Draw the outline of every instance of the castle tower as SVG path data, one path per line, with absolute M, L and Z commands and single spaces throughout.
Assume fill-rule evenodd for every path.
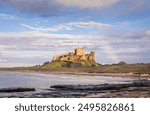
M 89 56 L 89 60 L 92 61 L 96 60 L 95 59 L 95 53 L 94 52 L 90 52 Z
M 86 54 L 85 53 L 85 52 L 83 48 L 79 48 L 75 49 L 75 55 L 81 56 Z

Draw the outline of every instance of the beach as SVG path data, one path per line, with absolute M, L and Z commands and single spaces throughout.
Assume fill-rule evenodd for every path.
M 101 76 L 97 74 L 92 74 L 78 73 L 74 74 L 68 73 L 69 74 L 62 73 L 58 73 L 52 72 L 54 73 L 32 72 L 25 72 L 19 71 L 21 72 L 12 71 L 2 72 L 1 70 L 0 75 L 0 97 L 3 98 L 16 98 L 20 97 L 25 98 L 59 98 L 57 97 L 64 98 L 85 98 L 92 97 L 96 98 L 103 97 L 149 97 L 150 88 L 149 86 L 149 80 L 146 78 L 130 77 L 109 76 Z

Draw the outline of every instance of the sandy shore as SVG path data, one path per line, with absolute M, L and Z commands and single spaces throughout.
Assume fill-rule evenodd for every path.
M 150 75 L 148 74 L 142 74 L 138 75 L 133 73 L 93 73 L 79 72 L 47 72 L 45 73 L 56 74 L 66 74 L 79 75 L 84 75 L 97 76 L 107 76 L 120 77 L 130 77 L 143 78 L 150 78 Z
M 63 75 L 61 74 L 68 75 L 76 75 L 77 77 L 82 75 L 85 76 L 103 76 L 110 77 L 110 76 L 126 78 L 130 78 L 135 79 L 131 82 L 132 81 L 128 81 L 124 83 L 113 84 L 113 83 L 108 84 L 108 83 L 103 84 L 99 84 L 79 85 L 62 85 L 60 84 L 51 86 L 39 91 L 39 90 L 33 87 L 28 88 L 24 87 L 6 88 L 0 89 L 0 98 L 5 98 L 7 97 L 12 98 L 10 97 L 16 98 L 20 97 L 25 98 L 69 98 L 82 98 L 80 97 L 89 98 L 93 97 L 96 98 L 119 97 L 124 98 L 122 97 L 129 98 L 135 98 L 142 97 L 149 98 L 150 96 L 150 76 L 146 74 L 142 74 L 139 76 L 135 75 L 137 74 L 129 73 L 92 73 L 80 72 L 56 71 L 49 71 L 51 72 L 45 71 L 40 71 L 22 70 L 11 70 L 2 72 L 15 72 L 26 73 L 45 74 L 52 74 Z
M 82 75 L 87 76 L 85 75 L 90 76 L 106 76 L 119 77 L 123 77 L 136 78 L 140 78 L 138 79 L 142 78 L 146 78 L 144 79 L 150 78 L 150 74 L 142 74 L 138 75 L 140 74 L 128 73 L 94 73 L 80 72 L 65 71 L 39 71 L 25 70 L 0 70 L 1 71 L 6 72 L 4 71 L 9 72 L 20 72 L 31 73 L 35 73 L 50 74 L 59 74 L 57 75 L 61 74 L 74 75 Z

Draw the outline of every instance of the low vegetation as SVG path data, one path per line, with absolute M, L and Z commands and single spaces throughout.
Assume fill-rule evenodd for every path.
M 74 68 L 89 67 L 96 67 L 97 65 L 98 64 L 94 61 L 82 60 L 80 60 L 80 62 L 65 61 L 58 61 L 46 62 L 41 66 L 39 67 L 42 68 L 58 68 L 63 67 L 70 68 Z
M 37 71 L 58 72 L 78 72 L 95 73 L 131 73 L 139 75 L 142 74 L 149 74 L 150 76 L 150 63 L 144 63 L 128 64 L 124 62 L 121 62 L 117 64 L 109 64 L 101 65 L 103 64 L 98 64 L 94 61 L 90 62 L 85 60 L 82 60 L 80 63 L 67 61 L 60 61 L 46 62 L 42 65 L 38 65 L 31 67 L 25 67 L 7 68 L 0 68 L 0 70 L 6 70 L 10 71 L 10 70 L 14 71 L 18 70 L 16 71 Z
M 41 66 L 40 66 L 37 68 L 52 70 L 54 68 L 55 68 L 57 72 L 57 70 L 62 71 L 60 70 L 65 71 L 75 71 L 91 73 L 126 73 L 143 74 L 150 74 L 150 63 L 145 64 L 145 63 L 129 64 L 124 63 L 126 62 L 120 62 L 117 64 L 105 64 L 107 65 L 96 64 L 96 62 L 91 62 L 84 60 L 82 60 L 81 63 L 67 62 L 62 61 L 58 62 L 49 62 L 45 63 Z

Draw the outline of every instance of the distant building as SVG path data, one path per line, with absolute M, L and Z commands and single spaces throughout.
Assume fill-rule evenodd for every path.
M 64 54 L 63 56 L 63 54 L 59 56 L 54 56 L 52 61 L 67 61 L 78 62 L 83 59 L 83 60 L 94 61 L 95 61 L 95 53 L 93 52 L 88 53 L 90 54 L 86 54 L 83 48 L 76 48 L 74 52 L 69 52 L 68 54 Z

